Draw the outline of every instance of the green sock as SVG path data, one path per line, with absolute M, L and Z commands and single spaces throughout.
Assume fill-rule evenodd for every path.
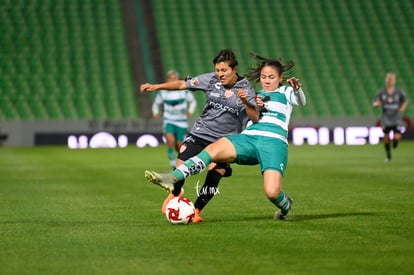
M 175 153 L 175 149 L 173 148 L 168 147 L 167 150 L 168 157 L 170 166 L 173 167 L 175 167 L 176 159 Z
M 197 155 L 191 158 L 186 161 L 175 170 L 171 173 L 171 174 L 179 180 L 182 180 L 192 175 L 195 175 L 200 173 L 207 168 L 207 167 L 212 161 L 212 159 L 210 155 L 204 150 Z
M 278 196 L 278 197 L 271 199 L 270 197 L 269 200 L 271 202 L 283 212 L 281 213 L 285 215 L 289 212 L 290 208 L 290 202 L 287 197 L 283 190 L 282 190 Z

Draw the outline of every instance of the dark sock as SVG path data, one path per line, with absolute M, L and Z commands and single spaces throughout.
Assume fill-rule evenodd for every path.
M 199 191 L 199 195 L 195 203 L 195 208 L 200 210 L 201 211 L 214 196 L 215 195 L 217 191 L 217 187 L 222 176 L 220 173 L 215 170 L 210 170 L 212 171 L 208 171 L 203 187 Z
M 398 140 L 394 140 L 393 143 L 393 147 L 394 149 L 397 148 L 399 141 Z
M 386 152 L 387 158 L 390 159 L 391 159 L 391 157 L 390 144 L 388 143 L 389 144 L 384 144 Z
M 174 185 L 174 189 L 172 193 L 175 195 L 173 196 L 178 196 L 180 194 L 183 184 L 184 186 L 185 180 L 179 180 L 181 181 L 177 181 Z

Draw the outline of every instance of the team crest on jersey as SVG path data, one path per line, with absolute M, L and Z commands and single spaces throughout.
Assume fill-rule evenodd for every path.
M 190 85 L 193 86 L 195 86 L 199 84 L 199 80 L 196 78 L 192 78 L 190 81 Z
M 179 152 L 182 153 L 187 149 L 187 146 L 184 144 L 180 147 Z
M 226 98 L 229 98 L 233 96 L 234 94 L 235 93 L 231 90 L 225 90 L 225 93 L 224 94 Z
M 388 103 L 393 103 L 393 97 L 388 97 L 388 101 L 387 99 Z

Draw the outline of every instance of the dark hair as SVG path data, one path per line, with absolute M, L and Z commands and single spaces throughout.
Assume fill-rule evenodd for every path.
M 222 49 L 213 60 L 213 64 L 215 65 L 218 63 L 223 62 L 227 62 L 230 68 L 231 67 L 233 70 L 238 64 L 238 62 L 234 53 L 231 49 Z
M 249 52 L 250 55 L 260 62 L 254 67 L 250 67 L 250 72 L 244 75 L 247 79 L 255 83 L 258 83 L 260 79 L 261 70 L 266 66 L 270 66 L 276 69 L 281 76 L 283 73 L 283 78 L 282 82 L 284 82 L 289 78 L 290 78 L 293 71 L 293 68 L 295 64 L 295 62 L 290 60 L 285 62 L 284 62 L 280 59 L 271 59 L 262 57 L 252 52 Z

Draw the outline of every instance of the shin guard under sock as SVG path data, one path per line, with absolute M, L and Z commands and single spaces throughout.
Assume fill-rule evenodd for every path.
M 384 144 L 386 152 L 387 158 L 390 159 L 391 159 L 391 155 L 390 144 L 388 143 L 389 144 Z
M 198 192 L 198 197 L 195 203 L 195 208 L 200 210 L 201 211 L 214 196 L 217 192 L 217 187 L 222 176 L 220 173 L 215 170 L 210 170 L 207 174 L 204 185 L 203 186 Z
M 398 140 L 394 140 L 393 143 L 393 147 L 395 150 L 398 146 L 399 141 Z
M 183 185 L 184 185 L 185 181 L 186 180 L 179 180 L 181 181 L 177 181 L 174 185 L 174 189 L 172 193 L 175 195 L 173 196 L 179 196 L 180 193 Z

